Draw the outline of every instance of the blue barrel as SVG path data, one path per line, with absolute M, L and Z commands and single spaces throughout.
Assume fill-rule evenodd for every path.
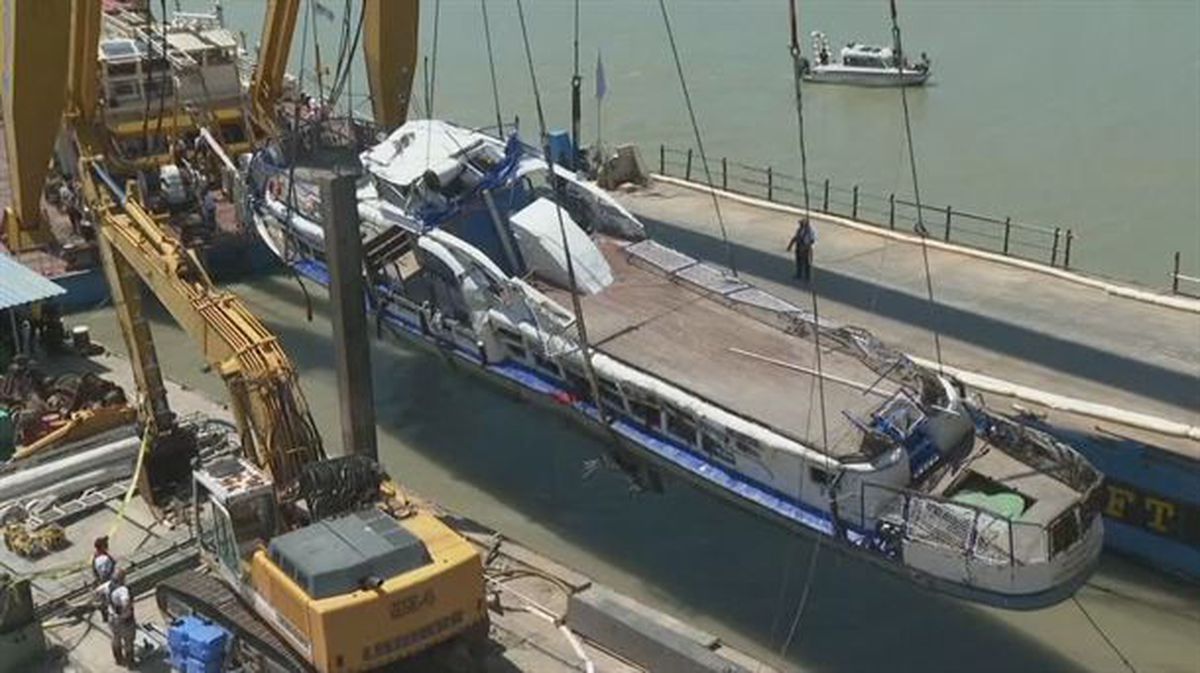
M 549 132 L 547 139 L 551 158 L 555 164 L 563 166 L 571 170 L 575 170 L 575 153 L 573 143 L 568 132 L 564 130 L 555 130 Z

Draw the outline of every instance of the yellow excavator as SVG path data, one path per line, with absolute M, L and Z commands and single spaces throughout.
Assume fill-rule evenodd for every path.
M 193 522 L 207 572 L 185 572 L 159 584 L 158 603 L 168 614 L 197 613 L 230 630 L 243 661 L 265 670 L 341 672 L 369 670 L 399 661 L 456 637 L 478 638 L 488 630 L 482 564 L 476 548 L 431 513 L 411 504 L 370 459 L 354 455 L 328 459 L 291 363 L 278 340 L 234 294 L 216 288 L 196 256 L 163 227 L 164 218 L 145 208 L 135 180 L 124 182 L 106 167 L 103 121 L 94 86 L 102 21 L 98 0 L 47 3 L 43 0 L 11 0 L 5 3 L 5 34 L 20 36 L 5 47 L 16 64 L 40 51 L 31 42 L 50 35 L 69 35 L 69 58 L 43 64 L 39 83 L 28 77 L 7 83 L 6 112 L 18 108 L 25 133 L 51 134 L 51 124 L 35 124 L 37 105 L 55 106 L 47 114 L 57 115 L 61 107 L 44 93 L 59 68 L 66 84 L 66 129 L 75 137 L 83 199 L 97 221 L 101 256 L 142 402 L 142 420 L 154 439 L 145 460 L 139 492 L 152 503 L 183 481 L 192 485 Z M 141 301 L 142 286 L 148 288 L 199 347 L 206 362 L 227 383 L 243 454 L 194 467 L 188 437 L 174 425 Z M 270 129 L 299 1 L 268 1 L 263 48 L 251 98 L 255 123 Z M 369 68 L 411 73 L 413 55 L 405 66 L 388 60 L 415 51 L 416 1 L 364 0 L 368 14 L 366 46 Z M 17 148 L 11 166 L 29 169 L 28 181 L 43 180 L 52 142 L 30 142 Z M 402 121 L 401 99 L 375 93 L 387 120 Z M 412 27 L 384 34 L 400 24 Z

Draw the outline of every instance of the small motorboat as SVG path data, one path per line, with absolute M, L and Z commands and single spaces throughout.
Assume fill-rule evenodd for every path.
M 814 63 L 804 59 L 802 76 L 805 81 L 820 83 L 828 83 L 883 87 L 898 86 L 916 86 L 924 84 L 930 75 L 930 59 L 922 52 L 920 61 L 913 63 L 904 58 L 898 59 L 895 50 L 889 47 L 856 43 L 851 43 L 841 49 L 840 60 L 833 60 L 829 41 L 823 32 L 812 32 Z

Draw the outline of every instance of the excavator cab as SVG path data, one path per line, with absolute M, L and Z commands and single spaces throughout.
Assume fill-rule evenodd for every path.
M 240 581 L 244 573 L 243 565 L 257 549 L 264 547 L 279 531 L 279 518 L 273 482 L 263 471 L 240 459 L 226 458 L 205 465 L 194 473 L 193 507 L 195 528 L 204 553 L 215 559 L 220 570 L 236 581 Z

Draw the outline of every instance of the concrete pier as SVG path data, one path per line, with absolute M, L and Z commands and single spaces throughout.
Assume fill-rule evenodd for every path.
M 940 332 L 944 362 L 1053 393 L 1137 411 L 1188 425 L 1200 425 L 1200 300 L 1189 311 L 1119 295 L 1102 287 L 1068 280 L 1072 274 L 1016 260 L 999 261 L 969 249 L 952 250 L 936 243 L 928 249 L 936 308 L 927 301 L 923 260 L 919 245 L 893 237 L 885 230 L 844 226 L 839 218 L 815 215 L 818 239 L 815 249 L 815 286 L 824 314 L 840 322 L 861 325 L 907 353 L 934 360 L 933 330 Z M 767 289 L 801 306 L 809 306 L 808 288 L 793 279 L 791 256 L 785 249 L 798 217 L 794 208 L 759 205 L 740 197 L 721 199 L 722 212 L 740 272 Z M 618 195 L 623 204 L 645 221 L 653 238 L 698 258 L 723 263 L 725 254 L 710 195 L 701 190 L 680 186 L 679 181 L 655 180 L 649 189 Z

